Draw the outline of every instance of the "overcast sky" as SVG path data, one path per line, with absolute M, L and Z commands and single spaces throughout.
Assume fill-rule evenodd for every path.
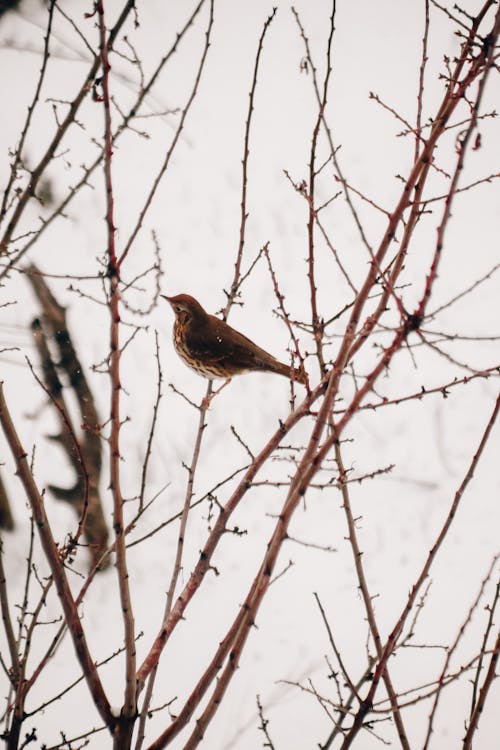
M 254 698 L 260 693 L 276 748 L 310 749 L 327 738 L 331 722 L 314 698 L 279 681 L 312 682 L 336 700 L 324 657 L 331 647 L 312 592 L 318 592 L 353 678 L 358 679 L 366 665 L 366 626 L 338 491 L 310 492 L 294 520 L 291 535 L 311 544 L 336 548 L 330 553 L 290 542 L 280 558 L 279 571 L 292 559 L 293 567 L 271 588 L 227 696 L 207 734 L 205 748 L 253 750 L 263 745 Z M 243 139 L 257 43 L 273 3 L 216 0 L 212 40 L 198 92 L 168 171 L 127 260 L 123 274 L 130 280 L 153 263 L 155 230 L 163 265 L 162 290 L 166 294 L 191 293 L 214 313 L 225 304 L 239 240 Z M 441 525 L 486 424 L 498 386 L 494 381 L 477 381 L 452 393 L 382 412 L 362 412 L 349 428 L 346 454 L 357 476 L 395 465 L 391 473 L 351 489 L 381 632 L 388 635 Z M 332 51 L 332 77 L 326 114 L 347 182 L 378 204 L 356 203 L 370 243 L 376 246 L 398 198 L 413 158 L 414 140 L 398 136 L 406 126 L 369 96 L 371 91 L 414 125 L 424 17 L 424 2 L 388 0 L 338 0 Z M 292 318 L 310 320 L 307 276 L 307 206 L 284 172 L 297 184 L 307 178 L 312 131 L 318 114 L 311 75 L 304 64 L 305 48 L 289 3 L 281 1 L 263 44 L 250 142 L 245 269 L 267 241 Z M 154 329 L 159 331 L 165 390 L 151 470 L 149 496 L 169 484 L 144 522 L 144 532 L 181 508 L 186 480 L 198 414 L 166 385 L 170 382 L 198 402 L 207 387 L 176 358 L 171 341 L 172 312 L 166 304 L 131 322 L 145 325 L 123 357 L 124 412 L 131 420 L 123 429 L 124 493 L 136 495 L 155 393 Z M 224 539 L 214 561 L 221 575 L 208 577 L 202 595 L 193 601 L 160 666 L 156 706 L 177 696 L 180 707 L 226 630 L 253 579 L 284 497 L 284 491 L 262 486 L 251 493 L 232 521 L 248 533 Z M 436 567 L 417 641 L 438 646 L 453 641 L 497 549 L 500 524 L 497 428 Z M 209 6 L 205 6 L 141 113 L 156 116 L 136 120 L 132 130 L 115 147 L 113 162 L 118 246 L 124 247 L 178 123 L 179 113 L 190 93 L 202 51 Z M 288 413 L 287 381 L 264 374 L 236 378 L 212 405 L 195 490 L 198 497 L 249 458 L 230 430 L 232 424 L 255 453 Z M 14 275 L 1 293 L 15 304 L 4 311 L 3 346 L 19 346 L 19 351 L 6 354 L 1 373 L 27 448 L 36 444 L 35 472 L 40 484 L 72 478 L 56 447 L 46 439 L 54 424 L 24 359 L 34 356 L 27 329 L 36 309 L 24 277 Z M 498 260 L 498 189 L 493 182 L 456 198 L 432 310 L 488 272 Z M 41 3 L 30 0 L 0 21 L 0 72 L 3 106 L 0 178 L 7 181 L 8 149 L 15 146 L 40 66 L 46 15 Z M 35 245 L 30 256 L 46 273 L 95 275 L 106 246 L 105 205 L 101 172 Z M 25 151 L 31 165 L 38 161 L 55 127 L 52 103 L 73 97 L 88 71 L 89 52 L 70 26 L 57 14 L 48 78 Z M 159 625 L 177 531 L 173 526 L 130 551 L 131 585 L 137 612 L 138 652 L 143 657 Z M 283 361 L 287 359 L 288 331 L 273 312 L 277 305 L 267 267 L 261 260 L 243 288 L 242 305 L 234 308 L 229 321 Z M 139 28 L 126 31 L 148 74 L 173 41 L 195 4 L 152 0 L 138 4 Z M 56 202 L 98 152 L 91 139 L 102 137 L 102 107 L 88 99 L 49 173 Z M 109 348 L 106 310 L 73 290 L 67 280 L 48 279 L 67 313 L 87 368 L 103 360 Z M 416 350 L 416 360 L 403 350 L 379 385 L 379 394 L 395 397 L 462 377 L 466 371 L 428 351 Z M 114 568 L 96 581 L 83 610 L 95 659 L 106 658 L 122 641 Z M 494 276 L 479 292 L 443 314 L 437 327 L 472 336 L 499 335 L 498 279 Z M 458 52 L 454 24 L 432 7 L 423 121 L 434 113 L 443 91 L 443 56 Z M 369 257 L 342 196 L 330 204 L 324 220 L 331 239 L 357 284 L 364 277 Z M 458 748 L 471 692 L 463 684 L 448 689 L 436 723 L 433 748 Z M 410 310 L 420 297 L 436 235 L 432 216 L 420 228 L 409 259 L 402 298 Z M 318 238 L 319 304 L 326 320 L 351 301 L 352 292 Z M 296 2 L 321 81 L 324 74 L 331 3 L 320 0 Z M 407 650 L 390 663 L 400 691 L 436 678 L 443 652 Z M 98 721 L 81 686 L 74 714 L 49 709 L 40 720 L 41 741 L 55 743 L 62 728 L 74 736 Z M 482 125 L 483 148 L 468 155 L 462 185 L 498 171 L 498 123 L 493 118 Z M 138 71 L 123 58 L 112 55 L 111 88 L 123 112 L 131 104 L 138 85 Z M 18 529 L 5 540 L 10 575 L 23 568 L 28 520 L 21 497 L 14 509 Z M 208 530 L 206 504 L 191 517 L 181 587 L 193 567 Z M 499 363 L 497 340 L 453 348 L 454 355 L 478 369 Z M 57 656 L 51 675 L 65 682 L 78 673 L 68 641 Z M 89 2 L 62 3 L 95 46 L 98 38 L 93 20 L 84 18 Z M 102 671 L 105 685 L 117 706 L 122 698 L 121 666 L 118 658 Z M 487 711 L 482 720 L 478 748 L 493 749 L 499 735 L 496 717 Z M 408 725 L 418 748 L 429 705 L 408 711 Z M 102 415 L 108 408 L 108 378 L 88 370 Z M 46 502 L 61 534 L 75 523 L 68 509 L 50 499 Z M 329 166 L 318 184 L 318 202 L 325 202 L 340 189 Z M 485 620 L 477 621 L 456 665 L 475 654 Z M 498 108 L 499 80 L 494 74 L 487 88 L 483 112 Z M 28 232 L 48 210 L 32 204 L 22 229 Z M 451 169 L 455 147 L 451 137 L 439 154 L 441 168 Z M 166 725 L 164 711 L 151 721 L 150 739 Z M 446 177 L 437 173 L 430 183 L 437 196 L 445 190 Z M 301 425 L 290 438 L 298 446 L 307 439 L 309 430 Z M 146 309 L 153 282 L 147 276 L 139 303 Z M 72 284 L 92 296 L 101 295 L 99 284 Z M 357 743 L 364 750 L 381 745 L 367 733 Z M 105 3 L 110 26 L 122 3 Z M 271 465 L 261 479 L 292 470 Z M 329 356 L 333 357 L 341 324 L 333 329 Z M 393 728 L 382 724 L 376 732 L 393 741 Z M 318 379 L 317 366 L 311 357 L 307 363 L 313 383 Z M 230 483 L 217 497 L 224 503 L 234 485 Z M 306 352 L 314 349 L 311 340 L 300 334 Z M 472 14 L 480 4 L 469 0 L 464 5 Z M 321 140 L 319 154 L 328 158 L 326 140 Z M 106 747 L 102 734 L 89 747 Z M 183 733 L 172 747 L 181 748 L 188 735 Z M 32 703 L 47 696 L 40 685 Z M 373 351 L 358 366 L 369 367 Z

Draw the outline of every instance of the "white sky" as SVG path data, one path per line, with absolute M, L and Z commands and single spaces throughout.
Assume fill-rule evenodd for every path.
M 325 741 L 331 723 L 314 698 L 278 682 L 313 680 L 319 691 L 336 699 L 323 658 L 331 649 L 312 594 L 318 592 L 354 680 L 366 666 L 366 627 L 338 492 L 311 492 L 292 523 L 291 536 L 338 550 L 331 554 L 289 543 L 280 557 L 280 570 L 292 559 L 295 565 L 269 590 L 236 676 L 202 746 L 211 750 L 254 750 L 265 742 L 256 717 L 255 694 L 261 695 L 275 747 L 301 750 Z M 225 303 L 239 238 L 243 136 L 257 41 L 273 3 L 216 1 L 213 37 L 199 91 L 169 170 L 127 261 L 125 277 L 132 278 L 152 263 L 151 229 L 156 231 L 161 248 L 164 293 L 192 293 L 213 313 Z M 443 399 L 435 396 L 397 408 L 361 413 L 348 429 L 346 455 L 359 476 L 394 463 L 392 474 L 351 487 L 364 557 L 382 636 L 392 628 L 467 468 L 493 406 L 498 381 L 477 381 Z M 389 212 L 395 204 L 413 155 L 413 140 L 396 136 L 404 127 L 368 97 L 371 90 L 414 124 L 423 24 L 423 2 L 339 0 L 333 48 L 333 73 L 327 116 L 347 180 Z M 285 178 L 285 169 L 297 183 L 306 178 L 312 130 L 317 114 L 310 75 L 299 70 L 304 51 L 289 4 L 282 1 L 264 43 L 251 136 L 245 268 L 267 241 L 293 318 L 308 319 L 306 204 Z M 180 461 L 189 462 L 198 415 L 167 387 L 170 382 L 198 401 L 206 386 L 175 357 L 170 336 L 172 312 L 162 305 L 140 323 L 147 325 L 123 358 L 124 411 L 132 420 L 123 428 L 124 493 L 136 494 L 156 382 L 152 330 L 159 329 L 166 388 L 152 462 L 149 497 L 169 483 L 144 523 L 144 531 L 180 509 L 187 478 Z M 251 492 L 232 520 L 247 536 L 226 536 L 213 560 L 221 575 L 207 577 L 202 594 L 193 601 L 162 659 L 155 705 L 178 696 L 177 711 L 224 634 L 254 577 L 285 493 L 265 486 Z M 414 640 L 419 643 L 452 643 L 499 545 L 498 425 L 432 575 L 433 585 Z M 229 430 L 231 424 L 256 452 L 288 412 L 287 382 L 261 374 L 234 380 L 212 406 L 195 488 L 199 496 L 248 458 Z M 46 408 L 36 420 L 25 418 L 44 404 L 23 359 L 34 354 L 27 331 L 7 327 L 28 325 L 35 309 L 25 279 L 14 275 L 1 294 L 18 305 L 5 309 L 4 345 L 20 345 L 20 351 L 5 356 L 2 378 L 27 450 L 36 444 L 36 474 L 39 484 L 72 479 L 46 435 L 54 426 Z M 492 269 L 498 258 L 498 187 L 491 183 L 457 197 L 431 310 Z M 21 14 L 11 14 L 0 21 L 0 75 L 4 104 L 0 177 L 5 184 L 9 149 L 13 148 L 38 75 L 45 15 L 40 3 L 27 0 Z M 101 173 L 40 240 L 30 257 L 49 273 L 94 274 L 106 241 Z M 118 245 L 124 245 L 174 131 L 176 115 L 138 120 L 150 139 L 131 133 L 120 139 L 113 158 Z M 131 580 L 141 658 L 159 626 L 177 531 L 171 527 L 130 553 Z M 73 97 L 88 68 L 85 48 L 58 17 L 49 77 L 27 147 L 29 161 L 35 164 L 55 127 L 49 98 Z M 244 306 L 233 309 L 231 323 L 281 359 L 287 359 L 288 333 L 272 312 L 276 305 L 268 272 L 261 261 L 243 289 Z M 188 2 L 139 2 L 140 29 L 126 31 L 150 73 L 194 5 Z M 208 15 L 205 7 L 147 105 L 148 113 L 184 106 L 200 56 Z M 106 658 L 122 641 L 114 569 L 95 583 L 82 612 L 95 659 Z M 52 281 L 52 288 L 64 304 L 84 361 L 90 366 L 107 355 L 107 311 L 68 290 L 68 281 Z M 463 370 L 426 351 L 416 349 L 417 369 L 407 352 L 401 352 L 377 392 L 394 397 L 464 376 Z M 90 137 L 102 134 L 102 109 L 89 99 L 79 116 L 84 128 L 73 127 L 50 174 L 57 199 L 96 153 Z M 442 315 L 435 329 L 480 336 L 499 334 L 498 279 L 495 275 L 479 291 Z M 433 114 L 442 92 L 442 58 L 458 50 L 453 24 L 432 8 L 424 119 Z M 331 204 L 324 219 L 333 242 L 358 283 L 365 271 L 368 258 L 342 197 Z M 471 693 L 465 681 L 446 691 L 436 722 L 432 748 L 458 748 Z M 99 721 L 81 687 L 74 711 L 56 704 L 40 718 L 40 742 L 56 743 L 60 729 L 73 736 Z M 410 310 L 420 297 L 435 240 L 435 220 L 429 216 L 419 231 L 408 261 L 402 298 Z M 437 678 L 444 652 L 409 649 L 391 661 L 391 675 L 400 690 Z M 317 241 L 320 313 L 327 319 L 350 300 L 350 292 L 321 242 Z M 330 6 L 328 1 L 296 2 L 319 72 L 323 74 Z M 468 155 L 462 185 L 498 171 L 498 122 L 490 119 L 482 124 L 483 148 Z M 7 566 L 21 588 L 27 523 L 22 494 L 13 476 L 9 482 L 18 529 L 5 539 Z M 111 87 L 122 109 L 132 102 L 138 75 L 125 60 L 112 56 Z M 498 364 L 498 341 L 460 344 L 448 350 L 478 368 Z M 207 534 L 207 507 L 191 516 L 182 585 L 187 578 Z M 498 684 L 482 719 L 477 747 L 484 750 L 497 747 Z M 370 241 L 376 245 L 386 224 L 383 214 L 361 202 L 357 204 Z M 51 667 L 51 686 L 78 674 L 67 642 Z M 405 714 L 413 747 L 421 747 L 429 706 L 425 703 Z M 458 666 L 476 653 L 486 617 L 479 613 L 454 664 Z M 121 703 L 121 665 L 117 660 L 102 671 L 113 704 Z M 90 3 L 62 3 L 94 45 L 97 37 L 92 21 L 82 19 Z M 61 535 L 75 523 L 65 506 L 46 501 Z M 102 415 L 108 404 L 107 378 L 90 374 Z M 318 189 L 319 201 L 326 200 L 340 188 L 326 169 Z M 496 73 L 490 79 L 483 111 L 498 108 L 499 85 Z M 453 141 L 437 153 L 444 169 L 453 165 Z M 36 227 L 41 208 L 32 205 L 22 231 Z M 164 711 L 151 721 L 150 740 L 166 725 Z M 381 743 L 364 733 L 355 746 L 367 750 Z M 298 445 L 308 437 L 303 425 L 290 436 Z M 382 723 L 376 731 L 394 741 L 393 727 Z M 46 684 L 34 691 L 33 706 L 47 696 Z M 447 181 L 436 175 L 431 186 L 439 195 Z M 92 740 L 90 748 L 107 747 L 103 733 Z M 110 21 L 122 5 L 105 3 Z M 261 479 L 288 470 L 271 465 Z M 361 375 L 374 355 L 370 351 L 359 364 Z M 184 732 L 171 747 L 182 748 L 189 734 Z M 307 363 L 314 383 L 318 372 L 311 358 Z M 231 484 L 217 496 L 221 503 L 229 496 Z M 469 0 L 464 6 L 472 14 L 480 5 Z M 78 287 L 98 295 L 98 286 Z M 13 473 L 9 455 L 5 474 Z M 329 155 L 322 139 L 319 153 Z

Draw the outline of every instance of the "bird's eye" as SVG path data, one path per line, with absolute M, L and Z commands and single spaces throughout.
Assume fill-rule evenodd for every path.
M 181 311 L 181 307 L 178 305 L 176 305 L 175 308 L 174 307 L 176 313 L 179 313 Z

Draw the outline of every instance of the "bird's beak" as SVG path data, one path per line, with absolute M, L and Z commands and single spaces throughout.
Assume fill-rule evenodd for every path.
M 173 304 L 171 302 L 171 298 L 165 295 L 161 294 L 159 296 L 163 298 L 169 302 L 169 304 Z

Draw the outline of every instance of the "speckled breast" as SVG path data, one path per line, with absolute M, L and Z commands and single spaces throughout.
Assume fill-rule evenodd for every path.
M 221 365 L 204 360 L 194 354 L 187 344 L 185 334 L 184 325 L 177 322 L 174 324 L 173 337 L 174 346 L 178 354 L 188 367 L 189 367 L 198 374 L 209 379 L 220 378 L 226 378 L 227 374 L 221 367 Z

